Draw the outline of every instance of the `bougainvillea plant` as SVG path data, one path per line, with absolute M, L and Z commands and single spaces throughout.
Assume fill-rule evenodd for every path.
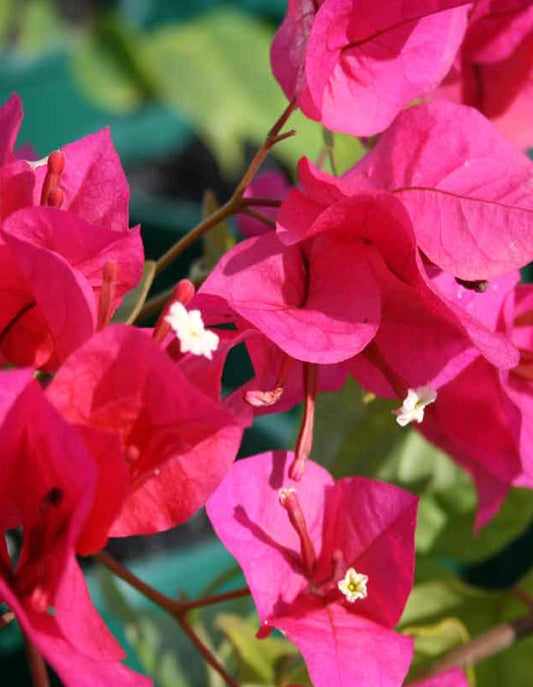
M 39 161 L 25 160 L 16 147 L 23 106 L 15 94 L 0 109 L 0 504 L 3 535 L 18 531 L 19 549 L 4 535 L 0 545 L 0 630 L 16 619 L 24 635 L 34 687 L 48 687 L 48 664 L 66 687 L 130 687 L 153 684 L 152 679 L 125 666 L 124 653 L 93 606 L 78 557 L 93 557 L 173 617 L 209 667 L 211 684 L 340 687 L 465 687 L 473 678 L 473 665 L 533 632 L 533 599 L 524 586 L 511 590 L 522 613 L 499 616 L 500 624 L 469 624 L 466 586 L 446 587 L 453 572 L 423 557 L 435 541 L 447 549 L 443 511 L 460 498 L 462 486 L 442 497 L 441 480 L 471 475 L 479 495 L 475 531 L 494 529 L 512 487 L 533 488 L 533 288 L 520 282 L 520 270 L 533 260 L 533 164 L 523 149 L 533 141 L 533 10 L 528 0 L 288 0 L 287 14 L 271 45 L 272 71 L 289 101 L 230 197 L 154 263 L 145 261 L 139 226 L 129 228 L 129 186 L 107 129 L 66 145 Z M 239 564 L 247 586 L 190 600 L 165 596 L 131 573 L 104 550 L 109 539 L 160 533 L 187 521 L 203 506 L 217 536 Z M 234 215 L 241 237 L 204 274 L 179 281 L 168 298 L 148 298 L 152 280 L 197 240 Z M 324 129 L 330 164 L 304 156 L 290 175 L 260 169 L 270 151 L 298 132 L 286 128 L 297 108 Z M 251 595 L 256 609 L 245 639 L 237 637 L 234 655 L 216 648 L 191 611 Z M 293 444 L 251 457 L 242 456 L 242 434 L 260 416 L 289 410 L 302 403 L 300 430 Z M 366 154 L 339 177 L 334 164 L 333 132 L 363 137 Z M 228 389 L 222 381 L 228 355 L 243 348 L 254 370 L 243 385 Z M 395 472 L 372 465 L 391 431 L 409 437 Z M 361 451 L 352 439 L 341 467 L 334 460 L 341 433 L 366 421 L 375 423 Z M 413 459 L 408 447 L 422 435 L 456 460 L 428 479 L 436 453 L 427 442 Z M 503 661 L 497 685 L 525 685 Z M 156 314 L 152 327 L 141 326 L 146 310 Z M 344 391 L 358 384 L 363 401 Z M 417 495 L 386 480 L 412 485 Z M 250 663 L 243 672 L 234 656 Z M 326 396 L 330 414 L 320 412 Z

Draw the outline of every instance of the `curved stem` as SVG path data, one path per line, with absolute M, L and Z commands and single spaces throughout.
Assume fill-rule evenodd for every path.
M 455 667 L 464 668 L 488 658 L 511 646 L 517 640 L 533 633 L 533 612 L 527 615 L 507 623 L 497 626 L 450 652 L 435 662 L 422 677 L 430 677 Z
M 230 687 L 240 687 L 238 683 L 233 679 L 222 665 L 216 658 L 208 647 L 204 644 L 184 617 L 178 621 L 180 626 L 205 660 L 210 665 L 217 671 Z
M 96 559 L 118 577 L 122 579 L 138 591 L 144 596 L 160 607 L 172 614 L 175 612 L 175 606 L 178 602 L 159 592 L 143 581 L 104 551 L 100 551 L 94 555 Z
M 26 649 L 27 658 L 32 680 L 33 687 L 49 687 L 49 681 L 46 666 L 40 653 L 34 644 L 25 633 L 23 633 Z
M 243 207 L 264 207 L 279 208 L 282 204 L 282 200 L 277 200 L 268 198 L 250 197 L 243 197 L 242 202 Z
M 194 609 L 216 604 L 231 600 L 245 597 L 250 595 L 250 591 L 247 587 L 219 594 L 203 597 L 195 600 L 187 601 L 180 601 L 179 603 L 184 613 Z
M 243 198 L 244 192 L 255 176 L 273 146 L 295 134 L 293 130 L 284 133 L 280 133 L 292 113 L 296 108 L 296 104 L 291 102 L 269 132 L 261 146 L 257 151 L 232 196 L 225 204 L 203 220 L 168 250 L 156 263 L 156 275 L 158 275 L 165 269 L 190 246 L 206 233 L 231 215 L 235 214 L 242 208 L 252 203 Z
M 239 202 L 232 198 L 229 201 L 203 220 L 171 247 L 164 255 L 160 257 L 156 264 L 156 277 L 164 270 L 178 257 L 188 248 L 206 233 L 230 216 L 236 213 L 240 207 Z
M 159 314 L 167 303 L 173 292 L 173 288 L 169 288 L 147 300 L 146 301 L 136 318 L 134 324 L 137 324 L 151 317 Z
M 276 228 L 276 222 L 262 213 L 256 211 L 251 208 L 247 207 L 242 209 L 238 212 L 241 214 L 245 214 L 268 226 L 272 228 Z
M 182 601 L 173 599 L 157 591 L 143 581 L 104 551 L 95 554 L 96 559 L 118 577 L 122 579 L 158 606 L 173 616 L 177 622 L 193 643 L 204 658 L 223 678 L 230 687 L 239 687 L 238 683 L 231 677 L 206 645 L 201 640 L 187 621 L 187 613 L 194 609 L 246 596 L 250 593 L 248 588 L 236 590 L 191 601 Z M 39 684 L 34 687 L 41 687 Z

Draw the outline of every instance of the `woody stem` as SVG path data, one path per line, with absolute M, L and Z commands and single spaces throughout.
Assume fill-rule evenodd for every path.
M 464 668 L 486 659 L 507 648 L 523 637 L 533 634 L 533 612 L 515 620 L 500 625 L 482 634 L 447 654 L 434 663 L 423 677 L 430 677 L 455 667 Z
M 49 681 L 46 666 L 40 653 L 34 644 L 25 633 L 23 635 L 26 648 L 26 653 L 32 680 L 33 687 L 49 687 Z
M 272 228 L 276 228 L 276 222 L 262 213 L 256 211 L 251 208 L 247 207 L 243 208 L 239 211 L 241 214 L 245 214 L 255 219 Z
M 169 249 L 156 263 L 156 276 L 164 270 L 191 245 L 210 230 L 244 207 L 248 207 L 252 203 L 243 198 L 244 193 L 257 173 L 272 147 L 278 143 L 294 135 L 294 131 L 280 133 L 292 113 L 296 108 L 295 102 L 291 102 L 269 132 L 261 146 L 256 153 L 238 185 L 230 199 L 222 206 L 203 220 Z
M 247 596 L 250 592 L 248 588 L 240 589 L 216 595 L 208 596 L 196 600 L 182 601 L 173 599 L 159 592 L 143 581 L 104 551 L 100 551 L 94 557 L 114 574 L 126 582 L 158 606 L 174 617 L 180 626 L 197 648 L 206 661 L 219 673 L 230 687 L 239 687 L 238 683 L 230 676 L 211 651 L 201 640 L 190 625 L 187 619 L 187 615 L 191 610 Z

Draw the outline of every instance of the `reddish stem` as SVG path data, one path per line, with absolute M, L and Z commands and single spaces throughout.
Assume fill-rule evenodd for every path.
M 181 601 L 173 599 L 159 592 L 144 582 L 104 551 L 98 552 L 94 557 L 114 574 L 122 579 L 158 606 L 173 616 L 183 630 L 191 640 L 204 658 L 223 678 L 230 687 L 239 687 L 238 683 L 231 677 L 206 645 L 201 641 L 187 621 L 187 613 L 194 609 L 246 596 L 250 593 L 248 589 L 241 589 L 217 595 L 210 596 L 190 601 Z
M 238 682 L 232 678 L 221 663 L 216 658 L 209 648 L 204 644 L 184 617 L 178 620 L 178 621 L 182 629 L 208 664 L 217 671 L 230 687 L 240 687 Z
M 243 198 L 242 203 L 243 207 L 266 207 L 277 208 L 281 207 L 283 201 L 274 199 L 253 197 L 248 196 Z
M 241 214 L 245 214 L 255 219 L 272 228 L 276 228 L 276 222 L 262 213 L 256 211 L 248 207 L 245 207 L 238 211 Z
M 49 681 L 46 666 L 40 653 L 33 642 L 28 637 L 24 632 L 24 638 L 28 663 L 31 675 L 32 681 L 34 687 L 49 687 Z
M 281 134 L 279 133 L 296 107 L 292 101 L 272 128 L 253 158 L 250 164 L 230 199 L 222 206 L 202 221 L 175 244 L 156 262 L 156 276 L 164 270 L 180 255 L 197 240 L 228 217 L 235 214 L 242 208 L 250 204 L 248 199 L 243 198 L 244 193 L 258 171 L 272 147 L 281 141 L 293 136 L 296 132 L 292 131 Z
M 105 263 L 103 270 L 103 279 L 98 306 L 97 325 L 97 331 L 99 331 L 108 325 L 112 316 L 115 297 L 117 278 L 118 280 L 118 265 L 116 261 L 109 261 Z
M 280 491 L 280 502 L 287 512 L 291 524 L 298 535 L 300 542 L 301 558 L 308 577 L 313 575 L 316 565 L 316 555 L 313 544 L 308 532 L 304 515 L 295 488 L 291 487 Z
M 311 363 L 304 363 L 304 367 L 303 371 L 304 379 L 305 398 L 304 403 L 304 415 L 297 440 L 295 454 L 295 459 L 289 470 L 289 475 L 294 481 L 299 481 L 303 476 L 307 460 L 311 452 L 313 440 L 315 405 L 318 386 L 318 365 Z

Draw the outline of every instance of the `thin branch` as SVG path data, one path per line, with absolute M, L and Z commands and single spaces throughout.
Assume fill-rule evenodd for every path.
M 156 274 L 157 276 L 188 248 L 211 229 L 232 215 L 237 213 L 241 208 L 247 204 L 243 199 L 244 193 L 257 173 L 271 149 L 276 144 L 294 135 L 296 131 L 280 132 L 292 113 L 296 108 L 296 104 L 292 101 L 272 128 L 253 158 L 232 196 L 227 202 L 206 218 L 184 236 L 165 253 L 156 263 Z
M 148 585 L 104 551 L 95 554 L 96 559 L 118 577 L 123 580 L 173 617 L 190 639 L 204 658 L 223 678 L 230 687 L 239 687 L 238 683 L 231 677 L 210 650 L 197 635 L 186 619 L 188 612 L 194 609 L 230 600 L 244 597 L 250 593 L 248 588 L 236 590 L 216 595 L 204 597 L 196 600 L 188 601 L 175 600 L 159 592 Z
M 24 638 L 26 649 L 27 658 L 32 680 L 33 687 L 49 687 L 49 680 L 46 666 L 42 657 L 35 645 L 24 632 Z
M 282 206 L 282 201 L 273 199 L 266 198 L 250 197 L 244 197 L 242 200 L 242 207 L 267 207 L 278 208 Z
M 155 604 L 172 614 L 175 612 L 175 604 L 180 603 L 159 592 L 143 581 L 104 551 L 100 551 L 93 556 L 114 574 L 126 582 Z
M 151 317 L 158 314 L 166 304 L 173 292 L 173 288 L 169 288 L 146 301 L 135 320 L 135 324 L 142 322 Z
M 230 687 L 240 687 L 238 683 L 233 679 L 207 646 L 201 640 L 187 621 L 185 616 L 178 620 L 181 627 L 202 656 L 206 661 L 210 665 L 217 671 Z
M 268 226 L 272 228 L 276 228 L 276 222 L 262 213 L 256 211 L 250 208 L 246 207 L 239 211 L 240 214 L 245 214 Z
M 184 613 L 194 609 L 216 604 L 235 599 L 242 598 L 250 595 L 250 591 L 248 587 L 210 596 L 203 597 L 196 600 L 188 601 L 180 601 L 179 603 Z
M 525 590 L 518 586 L 511 589 L 510 593 L 518 598 L 526 604 L 531 612 L 533 613 L 533 597 Z
M 430 677 L 455 667 L 464 668 L 479 662 L 492 656 L 507 648 L 519 639 L 533 633 L 533 613 L 528 615 L 498 626 L 462 645 L 435 662 L 423 677 Z
M 211 229 L 238 211 L 240 205 L 239 201 L 232 198 L 217 210 L 202 221 L 173 245 L 164 255 L 160 257 L 156 264 L 156 277 L 163 271 L 188 248 Z

